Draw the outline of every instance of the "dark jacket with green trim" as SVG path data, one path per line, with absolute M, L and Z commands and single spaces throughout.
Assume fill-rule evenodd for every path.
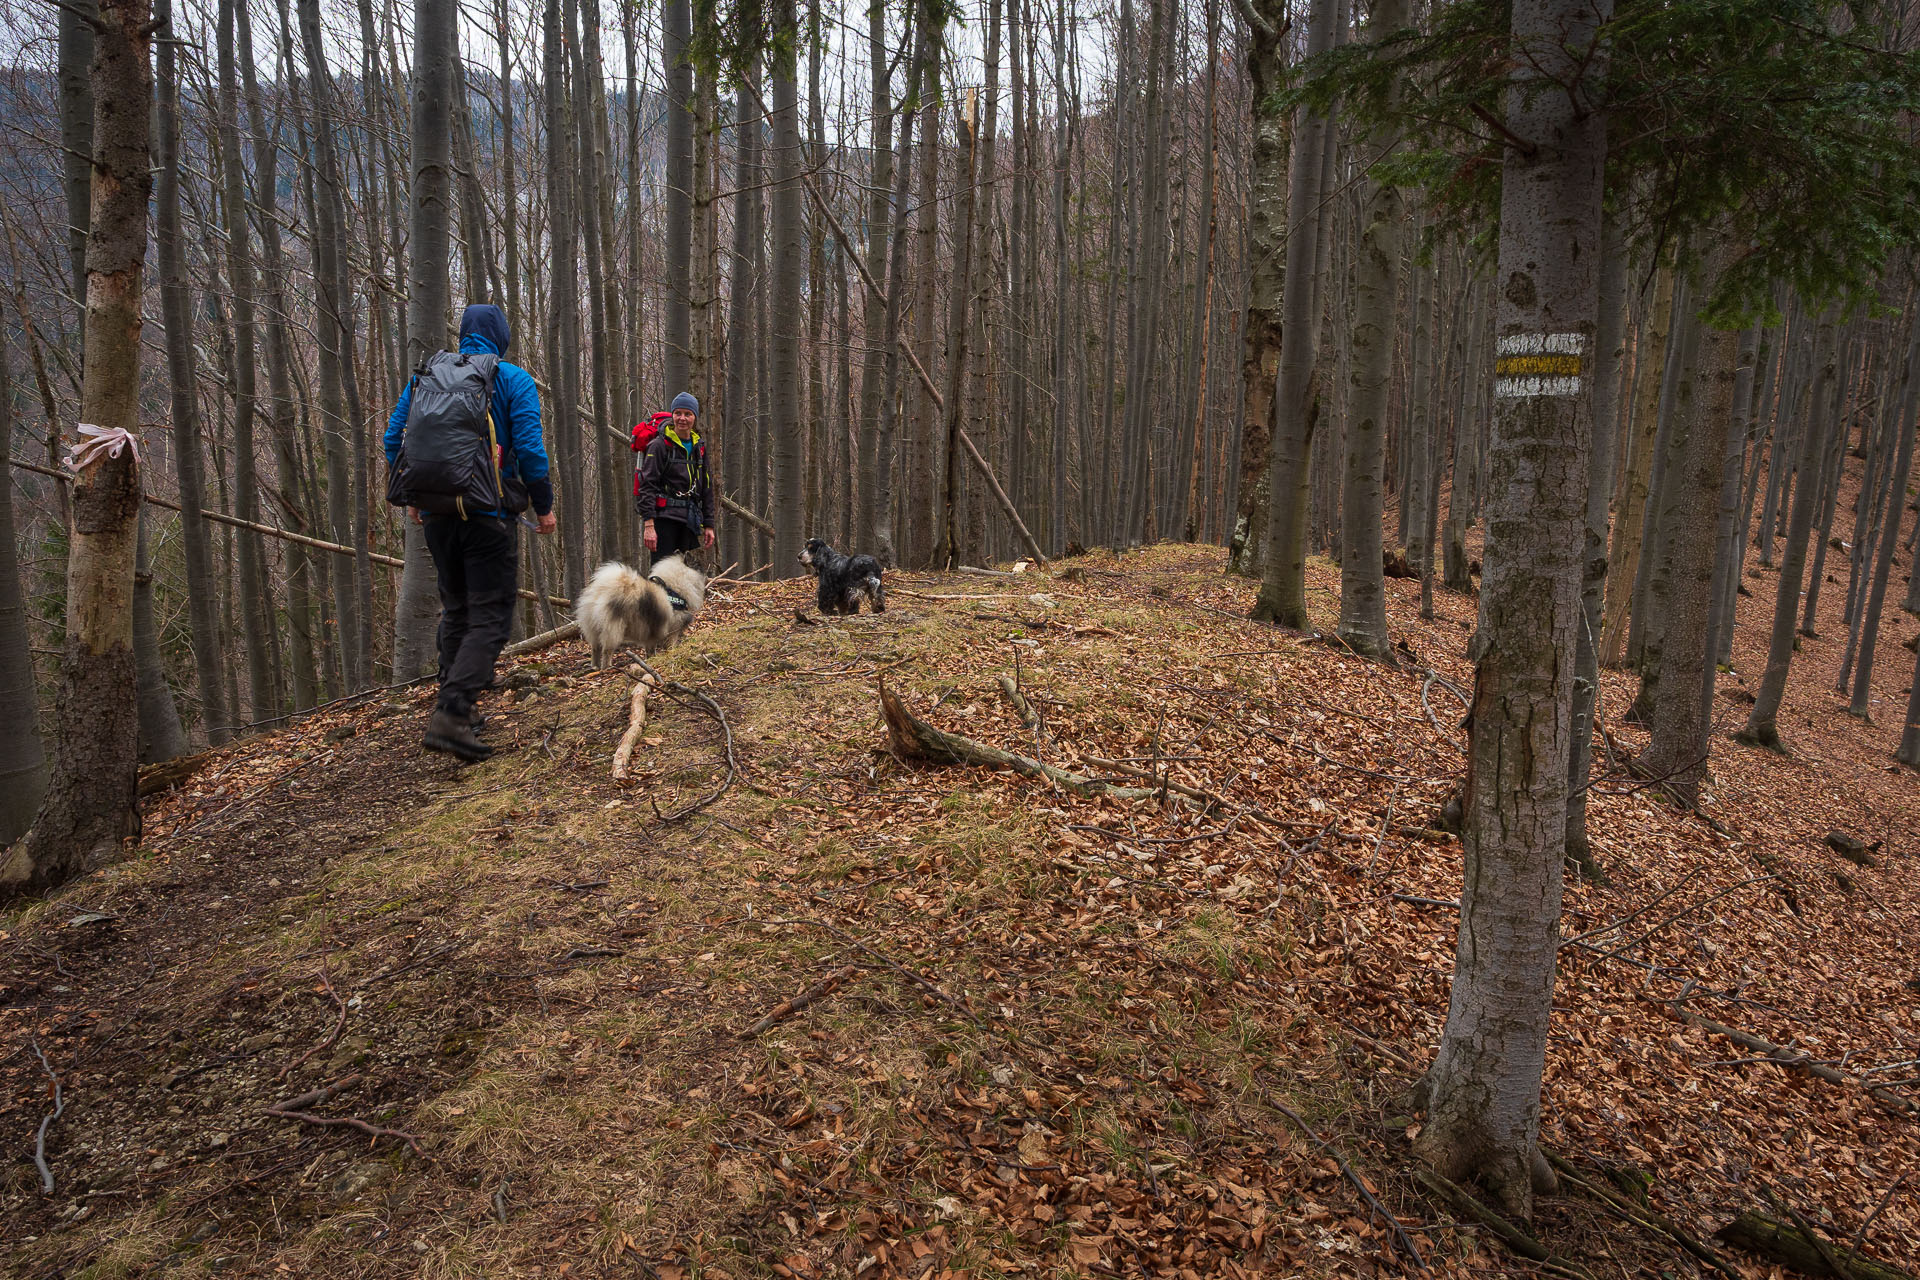
M 648 445 L 641 462 L 636 503 L 642 520 L 674 519 L 696 530 L 714 525 L 714 494 L 705 445 L 696 431 L 688 441 L 683 441 L 670 426 Z

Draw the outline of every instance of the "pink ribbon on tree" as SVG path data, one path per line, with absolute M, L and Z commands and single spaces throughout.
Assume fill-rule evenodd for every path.
M 130 449 L 136 464 L 140 461 L 139 442 L 137 437 L 123 428 L 116 427 L 106 428 L 87 423 L 79 423 L 77 429 L 83 440 L 71 447 L 66 461 L 70 469 L 77 474 L 85 467 L 104 457 L 111 458 L 119 456 L 123 449 Z

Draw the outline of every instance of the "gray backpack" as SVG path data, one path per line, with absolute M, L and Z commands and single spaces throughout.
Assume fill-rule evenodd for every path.
M 441 351 L 429 358 L 413 375 L 408 414 L 397 459 L 390 471 L 387 499 L 391 505 L 416 507 L 422 512 L 466 518 L 483 512 L 520 512 L 529 503 L 492 416 L 492 390 L 499 357 L 490 354 Z

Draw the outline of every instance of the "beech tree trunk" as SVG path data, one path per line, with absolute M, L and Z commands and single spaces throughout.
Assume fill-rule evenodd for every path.
M 1831 312 L 1820 319 L 1815 340 L 1813 402 L 1814 417 L 1808 421 L 1803 432 L 1788 532 L 1779 570 L 1777 592 L 1767 660 L 1755 702 L 1739 735 L 1740 740 L 1783 751 L 1776 722 L 1796 646 L 1795 624 L 1820 485 L 1817 477 L 1827 435 L 1833 425 L 1827 411 L 1834 397 L 1837 380 L 1836 326 Z
M 1661 391 L 1672 311 L 1675 282 L 1672 265 L 1663 262 L 1657 270 L 1655 285 L 1636 344 L 1631 436 L 1626 472 L 1614 523 L 1609 555 L 1600 649 L 1602 665 L 1618 666 L 1625 648 L 1629 610 L 1641 552 L 1641 537 L 1658 432 Z
M 804 540 L 800 343 L 805 317 L 801 297 L 804 227 L 800 173 L 801 156 L 797 82 L 798 24 L 795 0 L 773 0 L 774 39 L 771 56 L 774 180 L 771 203 L 773 240 L 771 314 L 772 498 L 768 514 L 775 526 L 771 573 L 777 577 L 791 577 L 801 572 L 797 558 Z
M 0 337 L 0 535 L 0 603 L 0 722 L 12 727 L 0 737 L 0 851 L 28 830 L 44 795 L 49 774 L 40 732 L 38 698 L 28 630 L 26 604 L 19 572 L 13 508 L 12 448 L 14 427 L 12 374 L 4 337 Z
M 1353 322 L 1350 330 L 1351 368 L 1341 506 L 1341 592 L 1338 636 L 1357 653 L 1375 657 L 1387 655 L 1389 644 L 1384 598 L 1382 517 L 1385 482 L 1388 391 L 1393 362 L 1402 203 L 1398 188 L 1369 178 L 1362 199 L 1360 233 L 1355 245 Z M 1377 0 L 1369 17 L 1367 39 L 1376 43 L 1409 23 L 1410 0 Z M 1365 145 L 1376 154 L 1387 154 L 1397 141 L 1390 130 L 1375 130 Z
M 221 175 L 233 336 L 232 439 L 235 513 L 243 520 L 260 523 L 254 428 L 257 406 L 256 284 L 246 199 L 245 168 L 239 124 L 239 95 L 235 61 L 235 0 L 221 0 L 218 13 L 219 134 L 222 164 Z M 275 659 L 277 629 L 262 539 L 252 531 L 236 530 L 242 631 L 246 648 L 252 718 L 260 719 L 281 709 L 283 698 L 282 667 Z
M 663 0 L 661 30 L 663 64 L 666 70 L 666 113 L 667 132 L 665 206 L 667 298 L 665 318 L 664 391 L 669 397 L 689 388 L 691 325 L 693 141 L 692 93 L 694 71 L 686 53 L 691 34 L 691 9 L 689 0 Z
M 1875 555 L 1873 573 L 1860 623 L 1860 638 L 1848 712 L 1863 719 L 1870 714 L 1871 700 L 1870 680 L 1875 654 L 1878 630 L 1900 528 L 1908 504 L 1907 485 L 1914 446 L 1916 410 L 1920 410 L 1920 307 L 1910 322 L 1910 334 L 1900 378 L 1899 406 L 1894 426 L 1897 434 L 1895 457 L 1886 512 Z
M 216 621 L 216 594 L 208 529 L 200 511 L 207 505 L 201 449 L 192 324 L 193 302 L 185 268 L 181 226 L 179 179 L 180 162 L 179 84 L 168 0 L 160 0 L 155 23 L 166 34 L 157 51 L 157 254 L 170 398 L 173 453 L 182 508 L 180 517 L 187 592 L 187 608 L 203 731 L 213 746 L 227 742 L 231 728 L 223 687 L 225 667 Z
M 409 192 L 408 294 L 405 376 L 448 342 L 447 319 L 450 306 L 449 260 L 451 207 L 451 106 L 458 6 L 455 0 L 415 0 L 411 138 L 412 179 Z M 427 673 L 437 661 L 435 636 L 440 613 L 437 578 L 425 540 L 424 526 L 404 518 L 405 561 L 396 595 L 392 680 L 397 683 Z
M 1715 643 L 1710 624 L 1719 519 L 1724 489 L 1729 422 L 1737 422 L 1735 388 L 1741 332 L 1690 320 L 1698 335 L 1674 414 L 1684 418 L 1684 440 L 1665 479 L 1673 491 L 1665 594 L 1656 605 L 1660 612 L 1658 666 L 1650 710 L 1651 742 L 1638 761 L 1645 776 L 1661 779 L 1670 792 L 1685 803 L 1694 803 L 1707 772 L 1711 703 L 1715 671 L 1711 650 Z M 1716 247 L 1706 255 L 1708 278 L 1716 278 L 1730 264 L 1733 235 L 1718 236 Z
M 112 455 L 96 450 L 80 469 L 72 489 L 65 646 L 55 704 L 56 737 L 47 791 L 31 831 L 0 860 L 0 899 L 44 891 L 115 858 L 141 830 L 137 802 L 138 734 L 132 620 L 142 470 L 131 448 Z M 85 422 L 138 436 L 142 282 L 148 231 L 152 83 L 148 0 L 103 0 L 100 5 L 91 73 L 94 115 L 81 418 Z
M 1510 1216 L 1529 1218 L 1535 1185 L 1552 1186 L 1552 1176 L 1538 1150 L 1540 1097 L 1558 947 L 1573 676 L 1572 652 L 1578 627 L 1588 468 L 1591 363 L 1595 345 L 1605 117 L 1574 97 L 1598 59 L 1594 44 L 1612 9 L 1608 0 L 1516 0 L 1510 15 L 1515 50 L 1504 109 L 1505 150 L 1497 273 L 1499 347 L 1480 627 L 1469 649 L 1477 668 L 1465 800 L 1465 876 L 1450 1006 L 1440 1046 L 1420 1089 L 1430 1113 L 1416 1147 L 1445 1177 L 1484 1182 Z
M 1323 215 L 1322 200 L 1330 119 L 1303 106 L 1296 117 L 1288 185 L 1284 314 L 1270 456 L 1267 475 L 1269 511 L 1261 589 L 1251 616 L 1301 630 L 1309 625 L 1305 588 L 1311 457 L 1318 397 L 1313 378 L 1320 326 L 1314 286 Z M 1338 0 L 1313 0 L 1309 15 L 1305 55 L 1311 60 L 1334 46 Z
M 1592 758 L 1592 734 L 1599 689 L 1599 640 L 1608 567 L 1607 542 L 1621 392 L 1626 355 L 1626 292 L 1629 266 L 1624 236 L 1618 225 L 1609 219 L 1603 233 L 1603 258 L 1599 272 L 1597 358 L 1593 379 L 1593 439 L 1590 453 L 1581 588 L 1582 615 L 1576 642 L 1566 837 L 1568 859 L 1591 874 L 1596 871 L 1586 826 L 1587 788 Z

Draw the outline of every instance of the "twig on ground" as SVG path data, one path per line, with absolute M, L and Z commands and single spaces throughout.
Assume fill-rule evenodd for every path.
M 330 1034 L 321 1042 L 312 1047 L 296 1061 L 281 1070 L 276 1078 L 283 1081 L 293 1072 L 317 1054 L 323 1052 L 336 1043 L 346 1024 L 348 1017 L 348 1005 L 339 995 L 331 982 L 329 973 L 323 963 L 320 975 L 326 994 L 331 997 L 338 1007 L 338 1018 Z
M 1905 1173 L 1895 1178 L 1874 1208 L 1866 1217 L 1851 1239 L 1850 1246 L 1855 1251 L 1859 1250 L 1874 1222 L 1887 1207 L 1906 1179 Z
M 397 967 L 389 969 L 364 980 L 357 985 L 356 989 L 362 989 L 398 976 L 427 962 L 444 956 L 466 947 L 468 939 L 460 939 L 430 952 L 417 955 Z
M 45 1153 L 46 1138 L 50 1127 L 61 1118 L 65 1108 L 64 1093 L 60 1079 L 53 1070 L 36 1037 L 30 1045 L 52 1085 L 54 1102 L 54 1110 L 42 1119 L 37 1131 L 34 1153 L 35 1164 L 41 1176 L 43 1194 L 51 1196 L 55 1188 L 55 1181 Z
M 264 1113 L 275 1118 L 291 1120 L 323 1127 L 347 1127 L 366 1133 L 375 1139 L 383 1137 L 402 1141 L 417 1155 L 422 1155 L 417 1135 L 376 1125 L 354 1117 L 329 1117 L 316 1115 L 305 1109 L 327 1101 L 361 1081 L 364 1077 L 357 1072 L 334 1083 L 265 1108 Z
M 740 1039 L 750 1039 L 759 1035 L 785 1019 L 801 1011 L 858 973 L 858 966 L 848 965 L 830 974 L 798 995 L 782 1002 L 740 1034 Z
M 1373 852 L 1367 865 L 1366 872 L 1371 876 L 1380 853 L 1385 836 L 1390 828 L 1393 806 L 1402 783 L 1396 782 L 1390 794 L 1375 843 Z
M 1543 1148 L 1542 1153 L 1560 1174 L 1569 1181 L 1582 1188 L 1613 1210 L 1624 1220 L 1636 1225 L 1656 1230 L 1666 1235 L 1703 1262 L 1735 1280 L 1740 1280 L 1740 1273 L 1716 1252 L 1663 1215 L 1645 1206 L 1632 1205 L 1606 1189 L 1587 1179 L 1566 1159 Z
M 1677 1001 L 1660 1001 L 1648 996 L 1642 996 L 1651 1004 L 1669 1009 L 1681 1021 L 1726 1038 L 1743 1047 L 1764 1055 L 1781 1066 L 1798 1069 L 1829 1083 L 1861 1088 L 1876 1102 L 1896 1114 L 1911 1116 L 1920 1113 L 1920 1106 L 1880 1086 L 1850 1080 L 1842 1072 L 1752 1034 L 1712 1020 L 1681 1007 Z
M 661 813 L 655 796 L 649 795 L 649 803 L 662 822 L 672 824 L 694 815 L 720 799 L 734 783 L 737 771 L 731 728 L 724 711 L 714 699 L 705 693 L 676 681 L 665 681 L 645 663 L 636 659 L 635 664 L 661 688 L 697 701 L 715 718 L 722 731 L 726 774 L 717 787 L 707 795 L 671 813 Z
M 569 622 L 557 628 L 543 632 L 506 646 L 501 653 L 502 658 L 518 657 L 576 637 L 581 633 L 578 622 Z
M 1319 1135 L 1299 1114 L 1273 1094 L 1272 1089 L 1264 1089 L 1267 1102 L 1283 1114 L 1322 1152 L 1331 1155 L 1348 1181 L 1358 1190 L 1371 1211 L 1381 1216 L 1392 1230 L 1395 1243 L 1421 1271 L 1430 1270 L 1412 1238 L 1400 1221 L 1379 1199 L 1330 1140 Z

